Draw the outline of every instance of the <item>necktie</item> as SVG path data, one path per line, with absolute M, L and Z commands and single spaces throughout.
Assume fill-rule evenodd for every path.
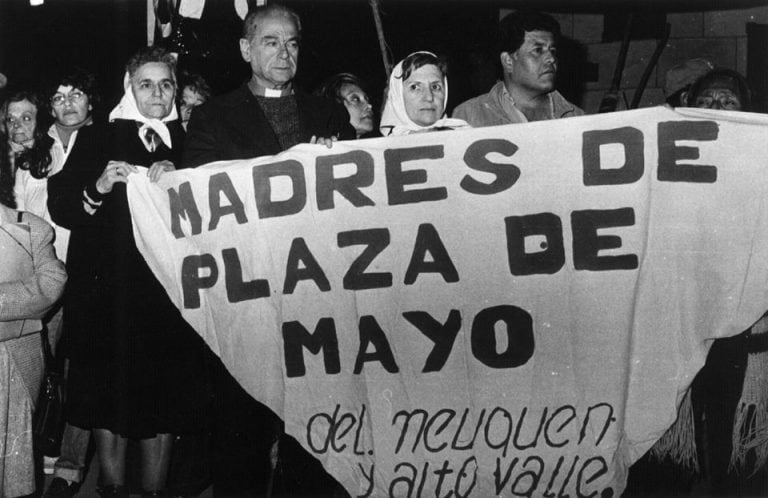
M 146 128 L 145 133 L 146 143 L 148 144 L 149 152 L 154 152 L 157 147 L 157 143 L 159 138 L 155 130 L 151 128 Z

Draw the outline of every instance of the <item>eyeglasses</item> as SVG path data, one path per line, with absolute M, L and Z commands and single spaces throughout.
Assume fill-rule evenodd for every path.
M 86 94 L 78 90 L 75 90 L 66 95 L 59 93 L 55 94 L 51 99 L 51 104 L 56 107 L 63 106 L 67 101 L 72 104 L 80 103 L 86 98 Z

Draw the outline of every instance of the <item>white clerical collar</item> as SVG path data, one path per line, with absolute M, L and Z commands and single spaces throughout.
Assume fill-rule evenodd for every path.
M 286 96 L 294 94 L 293 93 L 292 85 L 284 89 L 275 89 L 264 87 L 260 85 L 254 85 L 252 84 L 248 87 L 255 96 L 261 96 L 269 98 L 277 98 Z

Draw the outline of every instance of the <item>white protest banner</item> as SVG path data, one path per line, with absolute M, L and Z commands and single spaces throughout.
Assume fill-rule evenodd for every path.
M 137 244 L 170 297 L 244 388 L 285 420 L 286 429 L 355 496 L 620 496 L 629 466 L 654 444 L 676 417 L 676 405 L 704 361 L 710 339 L 745 331 L 768 307 L 767 118 L 755 115 L 658 108 L 555 121 L 341 143 L 329 148 L 305 144 L 273 157 L 217 163 L 164 175 L 159 184 L 150 184 L 144 175 L 132 175 L 128 190 Z

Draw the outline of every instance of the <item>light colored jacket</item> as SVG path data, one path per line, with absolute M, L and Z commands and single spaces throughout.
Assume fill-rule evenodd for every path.
M 41 384 L 43 371 L 43 357 L 40 332 L 42 325 L 39 318 L 61 297 L 66 279 L 65 265 L 55 258 L 52 242 L 54 230 L 42 219 L 29 213 L 23 213 L 20 222 L 18 212 L 0 204 L 0 304 L 0 434 L 4 435 L 0 441 L 0 495 L 7 498 L 30 495 L 35 489 L 35 474 L 32 429 L 32 414 Z
M 18 211 L 0 205 L 0 246 L 3 256 L 0 260 L 0 340 L 8 340 L 41 330 L 42 326 L 40 319 L 56 302 L 62 294 L 66 280 L 66 273 L 63 263 L 56 258 L 52 244 L 53 230 L 50 225 L 40 218 L 29 213 L 23 213 L 22 222 L 18 222 Z
M 507 112 L 502 105 L 505 90 L 503 81 L 498 81 L 489 92 L 468 100 L 456 107 L 453 113 L 453 117 L 466 121 L 473 127 L 479 127 L 529 122 L 522 112 L 516 109 L 514 113 Z M 553 117 L 556 119 L 584 115 L 583 110 L 566 100 L 559 92 L 555 90 L 549 94 L 553 105 Z

